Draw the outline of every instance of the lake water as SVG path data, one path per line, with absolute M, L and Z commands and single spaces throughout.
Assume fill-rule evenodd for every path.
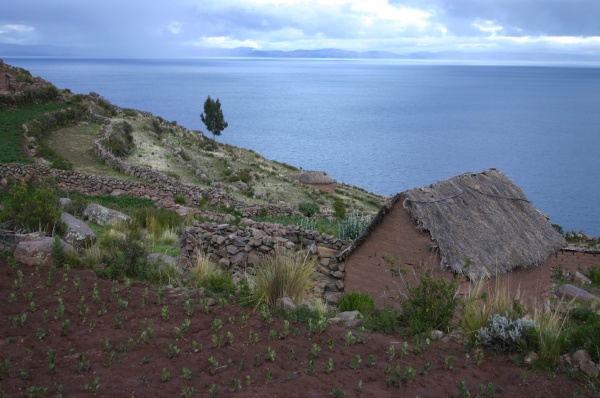
M 418 64 L 414 62 L 379 60 L 218 59 L 144 60 L 5 58 L 7 63 L 23 67 L 63 88 L 79 93 L 98 92 L 116 105 L 149 111 L 191 129 L 205 129 L 199 117 L 207 95 L 220 99 L 228 126 L 219 141 L 253 149 L 268 158 L 292 164 L 310 170 L 324 170 L 337 180 L 386 195 L 429 184 L 465 172 L 497 167 L 520 186 L 533 204 L 566 230 L 581 230 L 600 237 L 600 153 L 600 68 L 567 66 L 506 66 L 451 64 Z

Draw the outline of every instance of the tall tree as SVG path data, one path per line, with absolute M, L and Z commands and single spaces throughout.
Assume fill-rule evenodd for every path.
M 206 126 L 208 131 L 210 131 L 213 135 L 213 140 L 216 136 L 220 136 L 222 131 L 229 125 L 224 118 L 219 99 L 213 100 L 209 95 L 204 103 L 204 111 L 201 115 L 201 120 Z

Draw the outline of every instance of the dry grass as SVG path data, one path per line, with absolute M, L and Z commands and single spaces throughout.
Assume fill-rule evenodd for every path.
M 296 304 L 308 299 L 315 286 L 315 260 L 308 256 L 300 257 L 284 250 L 280 250 L 274 257 L 265 257 L 261 263 L 256 268 L 256 273 L 253 277 L 249 278 L 249 283 L 251 291 L 249 302 L 258 307 L 264 304 L 272 308 L 278 299 L 287 296 Z
M 493 291 L 489 294 L 489 289 L 488 280 L 481 278 L 478 282 L 470 285 L 470 289 L 466 299 L 463 305 L 463 312 L 459 322 L 459 326 L 465 335 L 470 341 L 474 341 L 478 330 L 487 325 L 490 317 L 495 314 L 511 314 L 514 310 L 515 302 L 520 302 L 520 296 L 511 297 L 510 286 L 508 283 L 501 283 L 496 280 Z
M 208 254 L 198 251 L 196 254 L 196 263 L 192 269 L 191 274 L 195 282 L 199 285 L 201 285 L 210 278 L 216 276 L 220 275 L 221 271 L 210 259 Z

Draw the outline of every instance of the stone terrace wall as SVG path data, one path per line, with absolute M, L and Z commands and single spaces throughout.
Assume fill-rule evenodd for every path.
M 277 248 L 283 247 L 292 251 L 304 250 L 307 254 L 316 257 L 319 275 L 318 282 L 318 293 L 330 304 L 335 305 L 341 296 L 344 286 L 344 278 L 345 274 L 344 265 L 338 262 L 337 256 L 339 252 L 347 247 L 351 243 L 331 236 L 314 231 L 309 231 L 297 226 L 285 226 L 269 223 L 258 223 L 245 219 L 240 223 L 248 226 L 239 226 L 209 222 L 201 223 L 196 222 L 191 226 L 187 226 L 180 242 L 182 249 L 181 256 L 188 267 L 192 267 L 197 251 L 208 253 L 213 261 L 217 262 L 221 268 L 237 272 L 243 272 L 258 265 L 262 257 L 275 254 Z

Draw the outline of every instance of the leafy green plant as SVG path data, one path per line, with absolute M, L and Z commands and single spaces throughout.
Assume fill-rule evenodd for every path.
M 442 278 L 436 279 L 431 274 L 431 271 L 423 272 L 419 277 L 419 283 L 415 286 L 408 287 L 409 298 L 402 303 L 403 311 L 401 320 L 409 329 L 412 335 L 435 329 L 444 329 L 449 327 L 455 309 L 458 304 L 458 300 L 456 296 L 457 287 L 455 281 L 448 281 Z
M 320 209 L 319 207 L 316 203 L 308 202 L 303 202 L 305 203 L 300 203 L 298 206 L 299 211 L 307 217 L 311 217 L 316 214 L 320 213 Z
M 374 311 L 375 305 L 374 299 L 370 295 L 366 293 L 362 293 L 357 291 L 346 292 L 339 305 L 339 311 L 359 311 L 363 316 L 367 317 Z
M 58 207 L 58 198 L 55 192 L 47 189 L 33 187 L 33 184 L 23 185 L 15 184 L 8 191 L 3 202 L 3 210 L 0 214 L 0 222 L 9 221 L 11 228 L 32 232 L 40 230 L 49 234 L 65 232 L 65 226 L 61 219 L 61 211 Z

